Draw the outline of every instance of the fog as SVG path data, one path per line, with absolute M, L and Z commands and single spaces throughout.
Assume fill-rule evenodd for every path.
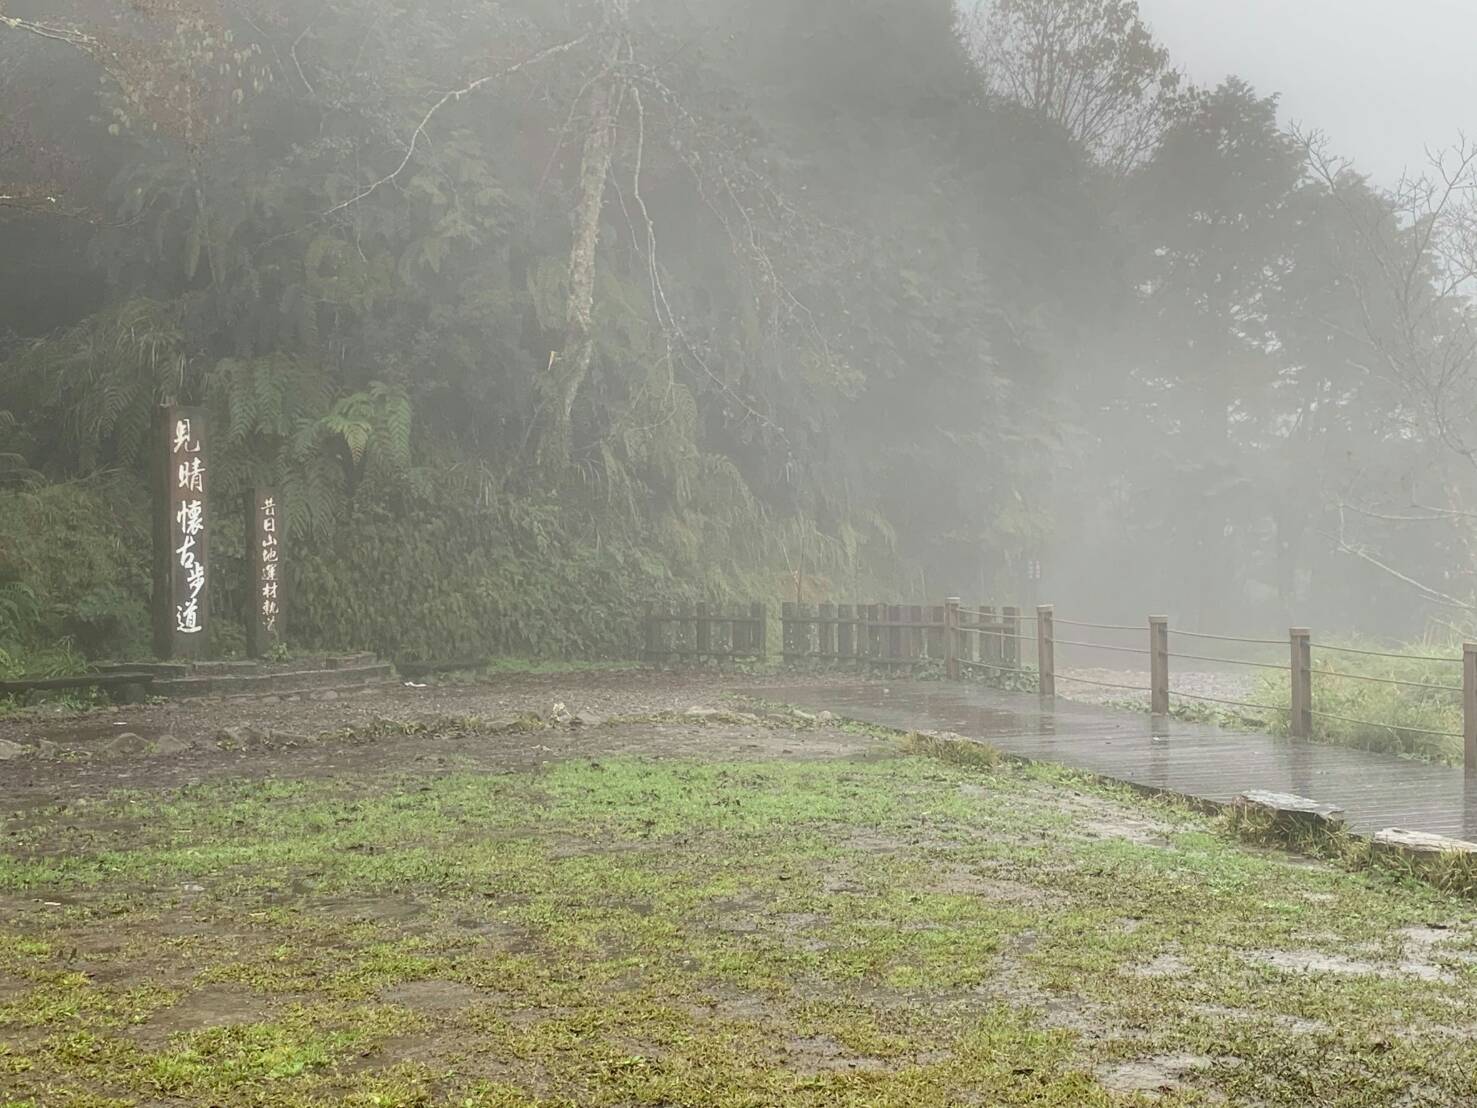
M 280 492 L 285 535 L 303 554 L 286 568 L 301 643 L 423 659 L 504 651 L 575 656 L 627 652 L 645 602 L 936 600 L 1036 604 L 1137 625 L 1153 611 L 1184 627 L 1283 634 L 1293 624 L 1391 639 L 1464 635 L 1476 596 L 1477 332 L 1467 294 L 1477 262 L 1474 162 L 1459 145 L 1477 81 L 1462 54 L 1477 20 L 1462 4 L 1290 3 L 1000 1 L 960 11 L 950 0 L 661 0 L 502 4 L 179 0 L 145 8 L 72 0 L 63 6 L 7 2 L 0 30 L 0 447 L 5 483 L 0 578 L 14 589 L 6 649 L 18 658 L 58 646 L 87 658 L 147 653 L 157 410 L 183 404 L 209 417 L 221 555 L 207 602 L 218 654 L 249 649 L 251 588 L 237 504 L 254 488 Z M 49 560 L 55 532 L 85 535 L 86 561 Z M 1447 155 L 1425 182 L 1395 187 L 1428 147 Z
M 1284 117 L 1324 129 L 1343 150 L 1384 183 L 1393 184 L 1404 170 L 1423 168 L 1426 148 L 1448 145 L 1460 131 L 1473 131 L 1472 105 L 1477 102 L 1477 71 L 1472 64 L 1470 44 L 1477 39 L 1477 7 L 1459 0 L 1411 0 L 1397 5 L 1375 0 L 1141 0 L 1142 14 L 1193 80 L 1214 85 L 1228 75 L 1240 75 L 1264 91 L 1280 94 Z

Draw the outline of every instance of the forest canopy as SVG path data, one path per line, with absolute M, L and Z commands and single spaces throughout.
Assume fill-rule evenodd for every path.
M 64 640 L 90 655 L 147 648 L 149 434 L 160 404 L 204 405 L 215 426 L 213 504 L 235 505 L 254 482 L 280 488 L 289 523 L 293 643 L 427 658 L 505 652 L 604 654 L 630 649 L 630 617 L 645 600 L 1027 598 L 1034 563 L 1052 600 L 1105 616 L 1167 610 L 1184 627 L 1285 626 L 1290 619 L 1399 633 L 1471 622 L 1477 344 L 1468 292 L 1476 263 L 1473 149 L 1439 154 L 1428 175 L 1380 189 L 1313 133 L 1285 130 L 1274 97 L 1237 80 L 1195 89 L 1128 0 L 1003 0 L 962 11 L 947 0 L 279 0 L 0 0 L 0 651 L 15 660 Z M 244 580 L 224 522 L 213 621 L 217 650 L 239 649 Z

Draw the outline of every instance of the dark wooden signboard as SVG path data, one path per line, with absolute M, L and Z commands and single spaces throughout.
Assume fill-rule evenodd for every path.
M 154 550 L 154 627 L 155 653 L 162 659 L 200 659 L 207 656 L 209 580 L 208 551 L 209 524 L 206 506 L 208 471 L 206 417 L 200 408 L 171 407 L 161 410 L 157 448 L 159 460 L 156 497 Z
M 283 519 L 280 499 L 274 489 L 258 488 L 249 494 L 247 535 L 250 546 L 251 588 L 247 617 L 248 645 L 251 655 L 258 658 L 268 656 L 282 641 L 283 602 L 284 598 L 282 533 Z

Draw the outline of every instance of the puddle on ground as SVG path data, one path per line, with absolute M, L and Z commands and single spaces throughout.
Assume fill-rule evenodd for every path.
M 1132 976 L 1152 978 L 1181 978 L 1190 974 L 1190 965 L 1176 954 L 1166 953 L 1158 956 L 1148 962 L 1126 968 L 1124 972 Z
M 887 1064 L 880 1059 L 857 1055 L 829 1036 L 817 1035 L 804 1037 L 791 1037 L 786 1044 L 791 1068 L 802 1074 L 814 1075 L 828 1073 L 884 1070 Z
M 690 1010 L 695 1016 L 722 1019 L 747 1020 L 766 1020 L 773 1017 L 775 1005 L 761 994 L 750 992 L 734 986 L 719 984 L 705 990 L 704 1003 L 692 1006 Z
M 243 1026 L 263 1021 L 269 1016 L 270 1007 L 263 998 L 241 987 L 225 985 L 210 985 L 190 992 L 172 1007 L 157 1012 L 131 1032 L 132 1037 L 146 1044 L 161 1045 L 175 1035 L 215 1028 Z
M 1110 1092 L 1122 1095 L 1154 1095 L 1174 1092 L 1184 1087 L 1186 1077 L 1198 1070 L 1206 1069 L 1214 1064 L 1214 1059 L 1208 1056 L 1184 1053 L 1159 1055 L 1100 1068 L 1095 1075 L 1099 1083 Z
M 961 866 L 955 866 L 948 869 L 927 888 L 929 892 L 952 895 L 974 896 L 993 902 L 1042 906 L 1050 902 L 1064 904 L 1067 898 L 1062 894 L 1053 895 L 1033 886 L 1009 880 L 990 878 Z
M 1350 976 L 1411 977 L 1431 982 L 1452 983 L 1456 978 L 1448 971 L 1426 962 L 1407 960 L 1397 964 L 1369 962 L 1316 951 L 1260 951 L 1246 955 L 1249 961 L 1293 973 L 1325 973 Z
M 506 998 L 497 993 L 481 990 L 459 982 L 443 980 L 423 980 L 402 983 L 384 991 L 379 995 L 382 1001 L 411 1009 L 426 1015 L 445 1015 L 459 1013 L 469 1008 L 490 1003 L 506 1003 Z
M 1299 1017 L 1288 1014 L 1269 1014 L 1231 1007 L 1204 1004 L 1191 1006 L 1190 1011 L 1208 1018 L 1225 1021 L 1246 1021 L 1267 1020 L 1279 1028 L 1299 1035 L 1313 1035 L 1329 1032 L 1332 1028 L 1324 1021 Z

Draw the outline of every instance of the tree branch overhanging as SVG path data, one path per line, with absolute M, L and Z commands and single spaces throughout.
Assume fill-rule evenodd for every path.
M 353 206 L 370 197 L 382 187 L 395 181 L 410 165 L 431 121 L 446 106 L 470 96 L 488 85 L 516 74 L 527 68 L 559 55 L 575 50 L 589 40 L 590 35 L 583 35 L 569 41 L 548 47 L 524 59 L 495 72 L 480 77 L 457 89 L 448 91 L 429 107 L 414 130 L 401 160 L 394 170 L 376 180 L 356 194 L 323 212 L 322 217 L 328 217 Z

